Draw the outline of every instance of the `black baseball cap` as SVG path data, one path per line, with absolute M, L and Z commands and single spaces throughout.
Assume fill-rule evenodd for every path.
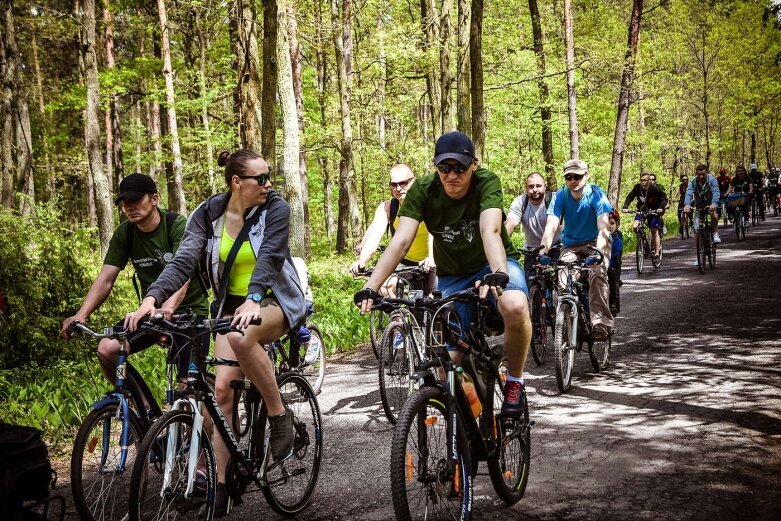
M 454 159 L 463 165 L 470 165 L 475 157 L 475 151 L 473 142 L 466 134 L 456 131 L 452 131 L 441 136 L 437 141 L 435 147 L 435 152 L 434 163 L 439 164 L 446 159 Z
M 138 201 L 146 194 L 154 194 L 158 193 L 155 182 L 150 176 L 139 173 L 133 173 L 122 180 L 119 185 L 119 193 L 115 200 L 115 204 L 119 204 L 123 200 L 133 201 Z

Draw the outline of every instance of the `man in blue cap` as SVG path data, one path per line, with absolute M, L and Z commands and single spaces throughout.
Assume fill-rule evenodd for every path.
M 407 252 L 422 221 L 434 239 L 434 260 L 437 266 L 438 288 L 445 296 L 473 286 L 479 281 L 482 297 L 490 296 L 496 303 L 504 321 L 504 340 L 508 363 L 508 371 L 502 414 L 509 416 L 519 415 L 524 411 L 525 395 L 522 373 L 528 351 L 531 333 L 526 286 L 523 271 L 518 262 L 519 254 L 511 242 L 503 224 L 504 206 L 501 184 L 497 175 L 479 165 L 472 140 L 465 134 L 453 131 L 440 137 L 435 145 L 434 164 L 436 172 L 424 176 L 411 187 L 399 212 L 400 220 L 396 232 L 363 289 L 355 294 L 355 302 L 363 314 L 369 311 L 378 289 Z M 459 309 L 464 325 L 470 324 L 470 308 L 462 305 Z M 456 363 L 460 363 L 460 352 L 453 350 L 450 355 Z

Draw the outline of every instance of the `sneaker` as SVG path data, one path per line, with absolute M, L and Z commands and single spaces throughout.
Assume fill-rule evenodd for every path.
M 402 334 L 400 331 L 396 331 L 394 335 L 394 336 L 392 344 L 394 350 L 399 350 L 403 349 L 404 345 L 404 339 Z
M 524 413 L 526 398 L 524 385 L 520 382 L 516 381 L 507 381 L 504 390 L 504 398 L 501 410 L 501 415 L 508 416 L 518 416 Z
M 714 233 L 713 237 L 713 241 L 715 244 L 719 244 L 722 242 L 720 237 L 718 233 Z
M 279 416 L 269 418 L 271 429 L 269 441 L 273 460 L 278 461 L 288 456 L 292 452 L 295 436 L 293 421 L 293 414 L 291 410 L 286 407 L 285 413 Z
M 611 333 L 611 329 L 604 324 L 594 324 L 591 335 L 593 341 L 603 341 L 607 340 Z
M 320 341 L 317 335 L 312 335 L 308 343 L 307 347 L 307 351 L 304 359 L 305 363 L 310 364 L 314 363 L 318 358 L 321 345 L 320 346 Z
M 663 225 L 662 230 L 662 234 L 663 236 L 667 235 L 668 230 L 667 230 L 666 226 Z

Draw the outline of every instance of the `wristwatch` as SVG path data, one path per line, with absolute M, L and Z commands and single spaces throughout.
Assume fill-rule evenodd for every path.
M 259 293 L 249 293 L 246 298 L 253 301 L 257 303 L 260 303 L 262 299 L 262 295 Z

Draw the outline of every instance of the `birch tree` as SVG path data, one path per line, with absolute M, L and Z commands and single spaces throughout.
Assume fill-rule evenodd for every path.
M 576 107 L 575 74 L 574 45 L 574 37 L 573 24 L 571 10 L 571 0 L 564 0 L 565 45 L 566 49 L 567 82 L 568 104 L 569 130 L 570 152 L 570 159 L 579 159 L 579 136 Z

